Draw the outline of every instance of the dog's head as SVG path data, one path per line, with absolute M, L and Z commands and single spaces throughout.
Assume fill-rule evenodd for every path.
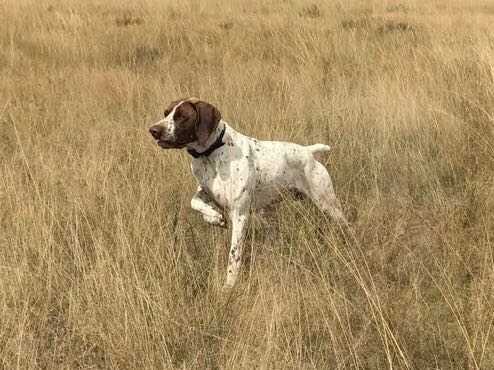
M 150 127 L 149 131 L 160 147 L 165 148 L 183 148 L 188 144 L 196 142 L 201 145 L 205 144 L 211 134 L 216 128 L 221 118 L 221 114 L 213 105 L 195 98 L 191 98 L 172 102 L 164 111 L 164 118 Z

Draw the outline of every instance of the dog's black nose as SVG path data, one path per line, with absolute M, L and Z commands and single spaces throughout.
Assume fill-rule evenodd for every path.
M 157 140 L 160 138 L 162 131 L 162 127 L 158 125 L 153 125 L 149 130 L 150 134 Z

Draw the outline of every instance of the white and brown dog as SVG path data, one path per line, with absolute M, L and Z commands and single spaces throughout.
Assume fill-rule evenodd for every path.
M 235 130 L 223 120 L 219 111 L 212 105 L 194 98 L 190 98 L 172 102 L 164 113 L 164 118 L 152 126 L 149 131 L 161 148 L 185 148 L 192 157 L 191 167 L 198 184 L 197 192 L 191 200 L 191 207 L 202 214 L 205 221 L 214 225 L 225 226 L 224 212 L 228 213 L 231 222 L 232 234 L 225 288 L 230 288 L 235 284 L 240 270 L 243 243 L 251 210 L 262 208 L 280 199 L 283 190 L 293 191 L 308 197 L 323 211 L 328 213 L 333 219 L 344 224 L 347 223 L 335 194 L 330 177 L 326 169 L 315 157 L 316 153 L 329 151 L 329 146 L 321 144 L 306 146 L 286 142 L 262 141 L 243 135 Z

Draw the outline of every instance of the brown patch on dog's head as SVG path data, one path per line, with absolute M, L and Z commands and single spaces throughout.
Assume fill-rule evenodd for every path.
M 175 130 L 174 129 L 175 142 L 182 147 L 197 140 L 196 128 L 199 117 L 197 112 L 193 104 L 186 101 L 179 105 L 175 110 L 173 117 L 173 119 Z
M 171 102 L 164 112 L 165 119 L 150 128 L 150 132 L 154 138 L 158 141 L 158 145 L 164 148 L 182 148 L 188 144 L 196 141 L 203 146 L 211 134 L 217 126 L 221 118 L 221 114 L 213 105 L 195 98 L 190 98 Z M 173 117 L 168 116 L 173 112 Z
M 175 111 L 173 118 L 175 125 L 175 135 L 178 143 L 184 143 L 188 144 L 197 140 L 199 144 L 204 145 L 209 137 L 216 128 L 221 119 L 221 115 L 218 109 L 211 104 L 193 97 L 179 101 L 172 102 L 165 112 L 165 114 L 169 113 L 179 104 Z
M 167 117 L 172 111 L 175 107 L 175 106 L 179 104 L 182 100 L 175 100 L 177 101 L 172 101 L 167 107 L 164 111 L 164 117 Z

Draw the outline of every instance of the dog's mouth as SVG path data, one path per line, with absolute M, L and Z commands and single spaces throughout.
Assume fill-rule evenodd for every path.
M 157 142 L 158 146 L 159 146 L 164 149 L 177 149 L 182 148 L 186 145 L 184 144 L 178 143 L 171 141 L 159 139 Z

